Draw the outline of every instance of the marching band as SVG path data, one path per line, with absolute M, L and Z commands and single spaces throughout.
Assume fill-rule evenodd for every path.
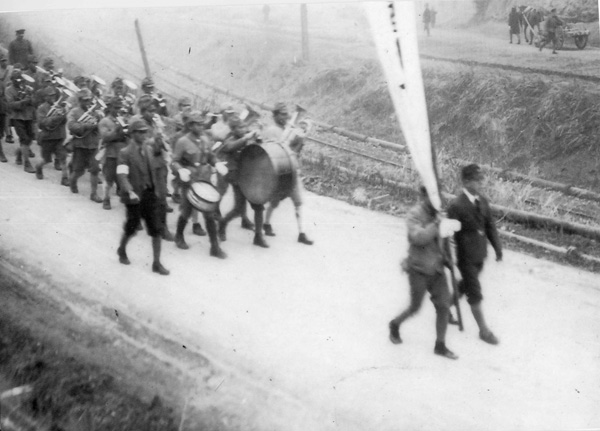
M 214 111 L 205 107 L 194 111 L 190 97 L 180 98 L 176 114 L 169 116 L 168 102 L 156 89 L 151 77 L 144 78 L 139 87 L 127 79 L 115 77 L 106 92 L 106 81 L 96 75 L 78 76 L 71 80 L 55 69 L 52 58 L 44 58 L 43 67 L 37 66 L 37 60 L 31 53 L 27 65 L 17 64 L 12 69 L 7 88 L 3 88 L 10 128 L 14 128 L 20 145 L 16 152 L 16 163 L 23 165 L 25 172 L 34 173 L 39 180 L 44 179 L 43 167 L 54 160 L 55 169 L 62 172 L 61 184 L 78 194 L 78 179 L 89 171 L 91 187 L 90 200 L 102 204 L 102 209 L 111 210 L 111 193 L 114 187 L 127 211 L 127 222 L 117 253 L 122 264 L 130 264 L 125 247 L 144 219 L 148 233 L 152 237 L 154 254 L 153 271 L 162 275 L 170 274 L 160 261 L 160 240 L 173 241 L 177 249 L 189 249 L 183 235 L 188 219 L 193 218 L 193 234 L 210 236 L 210 255 L 223 260 L 228 256 L 219 246 L 226 238 L 226 228 L 233 218 L 240 216 L 242 227 L 255 232 L 253 245 L 269 248 L 263 235 L 275 236 L 270 220 L 280 200 L 291 196 L 295 206 L 299 232 L 298 243 L 313 245 L 303 231 L 301 214 L 302 190 L 298 159 L 310 121 L 300 119 L 305 111 L 300 108 L 290 117 L 285 104 L 278 103 L 273 112 L 274 125 L 266 128 L 259 120 L 260 115 L 248 104 L 239 109 L 226 105 Z M 167 200 L 180 205 L 175 235 L 169 233 L 166 214 L 173 211 Z M 234 207 L 222 215 L 221 200 L 231 184 L 234 196 Z M 34 166 L 30 162 L 35 155 L 30 148 L 33 141 L 37 141 L 41 149 L 41 161 Z M 254 223 L 247 216 L 247 201 L 254 211 Z M 203 214 L 206 233 L 198 221 L 198 212 Z M 104 187 L 102 196 L 97 187 L 102 183 Z M 0 142 L 0 154 L 4 155 Z

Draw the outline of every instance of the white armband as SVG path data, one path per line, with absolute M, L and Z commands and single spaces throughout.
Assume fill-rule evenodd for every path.
M 128 175 L 129 173 L 129 166 L 121 164 L 122 165 L 118 165 L 116 171 L 117 174 L 121 174 Z

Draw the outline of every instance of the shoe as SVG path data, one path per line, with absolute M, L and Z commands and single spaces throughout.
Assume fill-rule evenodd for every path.
M 103 201 L 104 200 L 97 195 L 98 194 L 92 193 L 90 196 L 90 200 L 97 203 L 102 203 Z
M 8 135 L 5 140 L 5 142 L 11 144 L 15 142 L 13 137 L 12 135 Z
M 265 235 L 270 236 L 276 236 L 272 228 L 271 224 L 264 224 L 263 227 L 265 234 Z
M 16 165 L 20 165 L 19 166 L 23 164 L 22 159 L 20 156 L 18 156 L 15 161 Z
M 54 162 L 54 166 L 55 170 L 60 171 L 62 171 L 62 167 L 61 166 L 60 161 L 56 160 Z
M 207 234 L 207 233 L 202 227 L 200 223 L 193 223 L 192 228 L 193 235 L 194 234 L 200 236 L 206 236 Z
M 36 178 L 40 180 L 44 179 L 44 177 L 43 172 L 41 167 L 36 167 L 35 171 L 36 177 Z
M 28 173 L 36 173 L 36 169 L 31 165 L 32 164 L 26 163 L 24 167 L 24 171 Z
M 481 340 L 489 344 L 495 345 L 499 344 L 499 341 L 497 337 L 490 331 L 486 332 L 488 333 L 484 333 L 480 332 L 479 336 Z
M 308 239 L 305 233 L 300 233 L 298 237 L 298 242 L 301 243 L 308 245 L 312 245 L 314 243 L 313 241 Z
M 120 247 L 117 249 L 117 253 L 119 257 L 119 261 L 121 264 L 128 265 L 131 263 L 126 254 L 125 250 Z
M 435 348 L 434 349 L 434 353 L 441 356 L 446 357 L 446 358 L 455 360 L 459 357 L 455 354 L 445 346 L 445 344 L 436 342 Z
M 390 341 L 394 344 L 398 344 L 402 343 L 402 340 L 399 333 L 399 325 L 394 322 L 395 321 L 390 321 L 388 327 L 389 325 L 389 337 Z
M 64 177 L 61 180 L 61 185 L 64 186 L 68 187 L 70 186 L 68 178 Z
M 163 241 L 172 242 L 174 241 L 174 236 L 169 230 L 165 228 L 163 231 L 162 236 Z
M 245 229 L 250 230 L 254 230 L 255 226 L 250 220 L 246 218 L 242 218 L 241 225 L 242 228 Z
M 218 246 L 214 247 L 213 245 L 210 250 L 210 256 L 219 258 L 220 259 L 225 259 L 227 258 L 227 254 L 219 247 Z
M 179 204 L 183 201 L 182 200 L 181 194 L 177 193 L 173 193 L 171 197 L 172 201 L 177 204 Z
M 4 163 L 8 162 L 8 160 L 4 154 L 0 154 L 0 162 Z
M 189 249 L 189 247 L 185 241 L 186 240 L 182 237 L 179 237 L 175 236 L 174 241 L 176 246 L 180 249 L 185 250 Z
M 171 213 L 175 210 L 173 208 L 168 205 L 166 207 L 166 211 L 167 213 Z
M 218 233 L 218 237 L 220 242 L 225 242 L 227 239 L 226 230 L 224 229 L 219 228 Z
M 77 194 L 78 192 L 78 187 L 76 183 L 72 183 L 72 184 L 69 182 L 70 189 L 72 193 Z
M 258 235 L 254 237 L 253 244 L 260 247 L 265 248 L 269 248 L 269 246 L 266 242 L 262 236 L 258 236 Z
M 111 210 L 111 206 L 110 199 L 104 199 L 103 202 L 103 209 L 107 210 Z
M 160 262 L 154 262 L 152 265 L 152 272 L 157 273 L 161 275 L 169 275 L 170 273 L 170 271 L 165 268 Z

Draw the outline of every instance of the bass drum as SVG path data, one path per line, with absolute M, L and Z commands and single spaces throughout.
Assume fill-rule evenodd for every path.
M 243 194 L 249 202 L 260 205 L 268 202 L 276 196 L 282 199 L 289 196 L 293 189 L 297 172 L 297 160 L 289 154 L 287 150 L 277 143 L 273 142 L 266 142 L 262 144 L 251 144 L 244 148 L 240 154 L 239 185 Z

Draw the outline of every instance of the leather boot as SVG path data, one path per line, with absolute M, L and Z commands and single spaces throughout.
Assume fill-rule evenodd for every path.
M 25 145 L 21 145 L 21 156 L 23 161 L 24 171 L 28 173 L 35 173 L 36 171 L 34 167 L 31 164 L 30 160 L 29 147 Z
M 15 161 L 16 165 L 21 165 L 23 164 L 22 159 L 22 152 L 20 147 L 16 149 L 15 154 L 16 158 Z M 8 143 L 8 140 L 7 141 Z
M 153 258 L 152 271 L 161 275 L 169 275 L 170 271 L 165 268 L 160 262 L 161 246 L 161 237 L 152 237 Z
M 3 151 L 2 145 L 0 141 L 0 162 L 5 163 L 8 161 Z
M 126 253 L 126 246 L 129 239 L 130 238 L 126 235 L 124 233 L 121 239 L 120 244 L 117 250 L 117 253 L 119 257 L 119 261 L 121 264 L 128 265 L 131 263 Z
M 272 225 L 270 224 L 265 223 L 263 227 L 264 229 L 265 235 L 270 236 L 276 236 L 272 228 Z
M 175 245 L 179 248 L 185 250 L 189 249 L 189 247 L 185 241 L 183 232 L 187 224 L 187 220 L 183 217 L 179 217 L 177 223 L 176 231 L 174 239 Z
M 102 203 L 103 199 L 98 196 L 97 191 L 98 186 L 99 182 L 99 178 L 98 175 L 91 175 L 90 181 L 91 187 L 90 201 L 91 200 L 97 203 Z
M 217 228 L 215 220 L 206 220 L 206 230 L 207 230 L 211 245 L 210 252 L 210 256 L 220 258 L 218 259 L 223 259 L 227 258 L 227 254 L 220 248 L 219 242 L 217 234 Z

